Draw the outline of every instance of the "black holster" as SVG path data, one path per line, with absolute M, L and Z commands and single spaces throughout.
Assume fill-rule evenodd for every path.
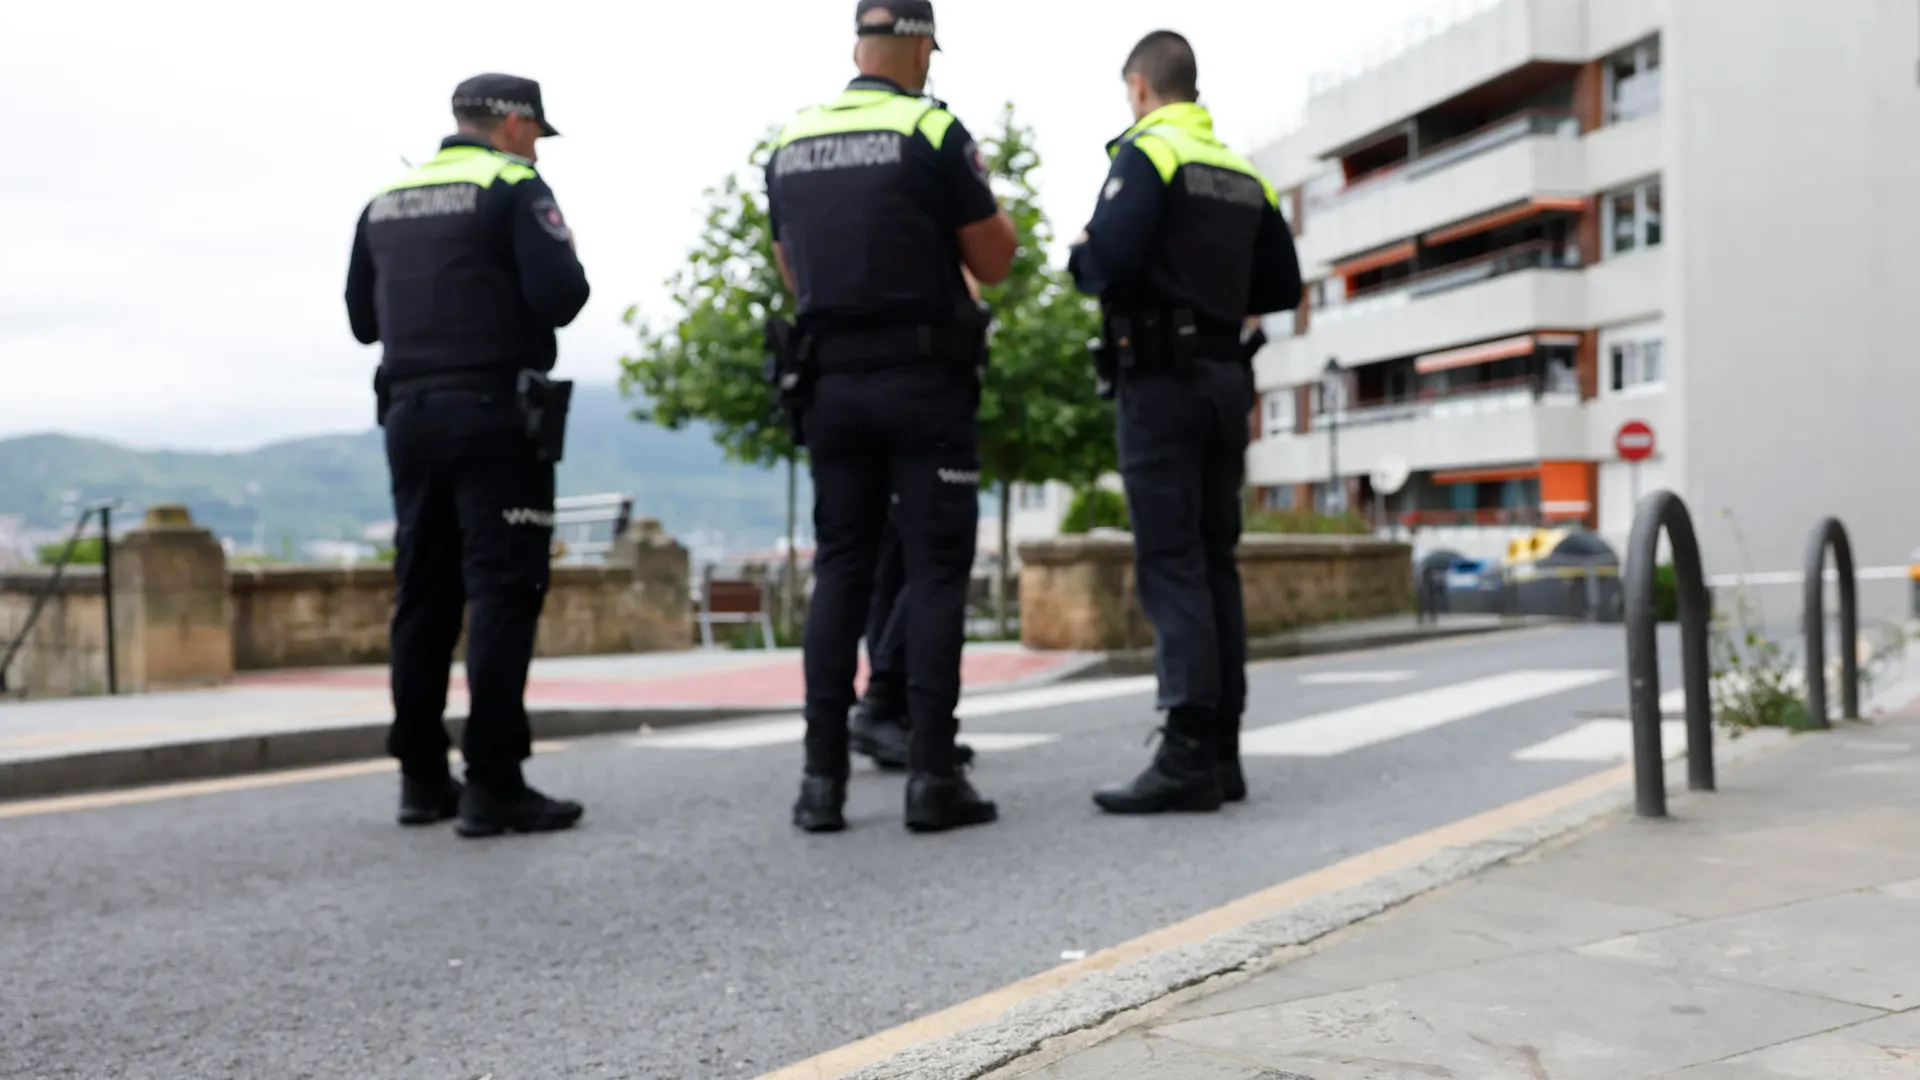
M 815 376 L 812 338 L 801 336 L 793 323 L 781 317 L 769 317 L 764 325 L 763 336 L 764 344 L 763 377 L 773 392 L 776 406 L 785 414 L 792 442 L 797 447 L 805 447 L 804 412 L 811 395 Z
M 376 426 L 383 428 L 391 405 L 390 382 L 384 366 L 376 368 L 374 375 L 373 386 L 376 402 Z
M 1241 357 L 1243 362 L 1251 367 L 1260 351 L 1269 341 L 1262 327 L 1257 327 L 1243 340 Z
M 1088 349 L 1094 361 L 1097 395 L 1104 400 L 1111 400 L 1115 397 L 1121 372 L 1134 366 L 1132 319 L 1123 315 L 1113 315 L 1104 319 L 1104 336 L 1088 341 Z
M 559 463 L 563 458 L 566 430 L 573 387 L 573 381 L 549 379 L 544 373 L 526 368 L 517 374 L 516 405 L 520 412 L 525 426 L 525 434 L 537 461 L 544 463 Z

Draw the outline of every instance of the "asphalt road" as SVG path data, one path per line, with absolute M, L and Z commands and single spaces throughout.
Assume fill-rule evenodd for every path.
M 172 1080 L 339 1077 L 409 1080 L 752 1077 L 1058 965 L 1064 951 L 1096 951 L 1342 859 L 1608 768 L 1606 760 L 1516 760 L 1515 753 L 1625 708 L 1624 649 L 1618 628 L 1572 627 L 1256 668 L 1249 729 L 1318 717 L 1268 740 L 1288 755 L 1248 759 L 1252 801 L 1212 817 L 1102 818 L 1088 798 L 1094 786 L 1133 774 L 1146 762 L 1151 696 L 1133 683 L 1068 691 L 1125 695 L 968 719 L 966 734 L 1001 737 L 975 770 L 976 783 L 1002 807 L 997 825 L 921 838 L 901 828 L 901 781 L 869 772 L 855 776 L 846 834 L 806 838 L 788 825 L 800 750 L 753 724 L 689 733 L 743 744 L 721 749 L 626 737 L 579 742 L 532 765 L 534 783 L 588 804 L 583 827 L 569 834 L 470 843 L 445 828 L 405 832 L 393 824 L 395 779 L 383 774 L 0 821 L 0 1077 Z M 1556 692 L 1550 671 L 1594 680 Z M 1670 637 L 1662 670 L 1670 687 L 1679 674 Z

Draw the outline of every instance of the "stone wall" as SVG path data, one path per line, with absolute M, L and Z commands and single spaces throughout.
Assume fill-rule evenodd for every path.
M 221 684 L 237 671 L 386 663 L 395 582 L 392 567 L 228 567 L 217 543 L 175 506 L 151 510 L 144 526 L 115 541 L 113 557 L 117 668 L 121 692 Z M 634 522 L 601 565 L 553 567 L 535 645 L 538 656 L 587 656 L 684 649 L 695 643 L 687 552 L 649 519 Z M 105 692 L 105 612 L 99 567 L 72 567 L 7 674 L 7 690 L 45 698 Z M 0 573 L 0 655 L 25 621 L 35 593 L 49 571 Z
M 235 569 L 229 578 L 234 610 L 234 655 L 237 668 L 251 670 L 381 664 L 388 660 L 390 614 L 395 592 L 394 574 L 387 565 L 345 568 L 264 567 Z M 554 566 L 536 637 L 536 656 L 551 657 L 623 654 L 687 648 L 693 643 L 693 628 L 684 585 L 678 589 L 679 605 L 673 605 L 674 590 L 651 588 L 644 575 L 627 565 Z
M 1238 556 L 1249 638 L 1268 637 L 1305 626 L 1411 612 L 1414 600 L 1411 548 L 1406 544 L 1363 537 L 1248 535 L 1243 541 Z M 1023 566 L 1020 589 L 1022 641 L 1030 648 L 1105 651 L 1145 648 L 1153 644 L 1152 628 L 1139 606 L 1134 579 L 1132 538 L 1124 533 L 1108 533 L 1031 542 L 1018 547 Z
M 4 683 L 7 694 L 37 697 L 67 697 L 104 693 L 106 688 L 105 613 L 99 567 L 70 567 L 56 586 L 13 663 L 6 669 Z M 0 573 L 0 659 L 25 624 L 36 595 L 52 576 L 49 570 L 33 569 Z

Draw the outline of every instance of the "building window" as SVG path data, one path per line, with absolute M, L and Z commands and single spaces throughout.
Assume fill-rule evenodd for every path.
M 1263 435 L 1269 438 L 1293 432 L 1296 426 L 1297 403 L 1294 391 L 1290 388 L 1265 392 L 1263 396 Z
M 1663 341 L 1660 337 L 1617 340 L 1608 349 L 1610 389 L 1616 393 L 1659 386 L 1664 384 Z
M 1042 485 L 1028 484 L 1016 484 L 1015 489 L 1016 509 L 1023 511 L 1036 511 L 1045 510 L 1048 504 L 1046 487 Z
M 1262 509 L 1273 512 L 1292 511 L 1295 507 L 1295 488 L 1289 484 L 1263 488 L 1261 502 Z
M 1605 66 L 1609 123 L 1629 121 L 1658 111 L 1661 105 L 1662 91 L 1661 50 L 1659 36 L 1655 35 L 1623 50 L 1608 59 Z
M 1626 254 L 1638 249 L 1658 247 L 1662 244 L 1663 234 L 1661 181 L 1656 178 L 1608 194 L 1604 200 L 1605 215 L 1606 255 L 1610 257 Z

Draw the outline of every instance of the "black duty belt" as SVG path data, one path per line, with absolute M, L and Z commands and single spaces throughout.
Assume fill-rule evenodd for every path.
M 418 375 L 396 380 L 390 384 L 389 392 L 395 395 L 431 391 L 470 391 L 515 393 L 518 371 L 468 371 Z
M 1139 374 L 1185 371 L 1193 361 L 1238 362 L 1244 351 L 1240 333 L 1234 329 L 1217 325 L 1180 325 L 1181 321 L 1164 312 L 1138 313 L 1110 313 L 1106 320 L 1106 332 L 1110 341 L 1126 340 L 1127 346 L 1121 350 L 1131 356 L 1120 364 L 1121 370 Z
M 893 367 L 920 366 L 947 359 L 956 352 L 949 332 L 927 325 L 856 332 L 835 333 L 815 340 L 812 344 L 814 361 L 821 372 L 851 372 L 880 370 Z

